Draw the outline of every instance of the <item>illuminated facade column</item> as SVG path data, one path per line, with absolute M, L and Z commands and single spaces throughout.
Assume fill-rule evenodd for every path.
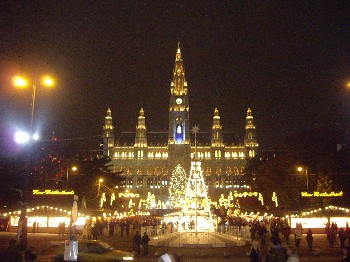
M 103 128 L 102 141 L 103 139 L 103 155 L 112 157 L 112 153 L 114 144 L 114 133 L 113 135 L 114 128 L 113 126 L 111 112 L 110 108 L 108 108 L 106 117 L 105 118 L 105 122 Z
M 245 130 L 245 135 L 244 142 L 246 150 L 246 157 L 249 158 L 254 158 L 257 153 L 258 146 L 259 146 L 257 142 L 256 131 L 255 124 L 254 126 L 252 112 L 250 108 L 248 108 L 247 113 Z
M 138 149 L 136 150 L 142 150 L 142 148 L 146 148 L 147 146 L 147 131 L 145 123 L 145 119 L 143 107 L 142 109 L 141 107 L 138 119 L 138 124 L 136 127 L 136 134 L 134 147 Z M 135 156 L 139 158 L 144 158 L 146 157 L 145 152 L 141 151 L 143 152 L 141 156 L 140 153 L 141 152 L 134 152 L 136 153 Z
M 211 154 L 213 158 L 218 159 L 223 159 L 224 157 L 224 146 L 223 141 L 222 128 L 218 109 L 216 107 L 214 111 L 212 130 L 211 140 L 211 144 L 212 150 Z
M 175 64 L 173 72 L 173 79 L 171 83 L 170 92 L 169 119 L 168 149 L 169 158 L 168 165 L 168 170 L 173 170 L 179 164 L 184 167 L 185 171 L 189 173 L 191 157 L 190 156 L 190 137 L 189 114 L 189 109 L 188 92 L 187 83 L 185 79 L 185 73 L 180 46 L 178 46 L 176 54 Z

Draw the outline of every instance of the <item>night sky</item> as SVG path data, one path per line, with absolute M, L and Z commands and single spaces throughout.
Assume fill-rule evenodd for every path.
M 86 137 L 96 146 L 101 131 L 107 108 L 111 107 L 115 131 L 135 131 L 140 106 L 144 107 L 148 131 L 167 131 L 170 88 L 177 44 L 180 40 L 189 89 L 190 107 L 190 125 L 199 125 L 202 131 L 210 131 L 214 108 L 218 106 L 224 132 L 232 132 L 243 135 L 247 107 L 251 107 L 262 148 L 270 148 L 273 140 L 293 131 L 324 125 L 345 129 L 349 127 L 350 97 L 346 84 L 350 79 L 350 36 L 350 1 L 139 1 L 0 1 L 0 100 L 2 141 L 15 129 L 29 127 L 31 90 L 18 90 L 11 85 L 11 76 L 23 73 L 30 75 L 52 74 L 57 80 L 57 86 L 50 90 L 38 87 L 36 106 L 35 126 L 46 139 L 54 132 L 56 137 L 72 139 Z

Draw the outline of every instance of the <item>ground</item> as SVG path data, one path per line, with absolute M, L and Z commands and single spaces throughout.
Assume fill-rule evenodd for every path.
M 161 255 L 168 252 L 171 253 L 176 253 L 182 257 L 181 261 L 215 262 L 242 261 L 249 261 L 247 254 L 250 249 L 249 245 L 242 247 L 208 248 L 184 248 L 162 247 L 150 246 L 148 255 L 138 257 L 138 261 L 157 261 L 157 257 L 155 254 Z M 338 245 L 331 249 L 328 245 L 325 234 L 314 234 L 314 248 L 320 250 L 320 254 L 318 257 L 314 256 L 308 252 L 305 237 L 303 238 L 299 252 L 301 262 L 302 261 L 341 261 L 342 257 L 341 249 Z M 39 255 L 44 254 L 46 245 L 49 241 L 56 240 L 63 240 L 67 239 L 67 236 L 58 236 L 58 234 L 38 233 L 28 233 L 29 245 L 30 245 L 35 247 Z M 132 242 L 133 232 L 131 232 L 129 236 L 120 237 L 118 234 L 113 237 L 108 236 L 100 239 L 109 243 L 116 248 L 128 251 L 132 251 Z M 6 249 L 10 238 L 16 238 L 16 234 L 11 232 L 0 232 L 0 250 Z M 43 259 L 38 261 L 44 261 Z

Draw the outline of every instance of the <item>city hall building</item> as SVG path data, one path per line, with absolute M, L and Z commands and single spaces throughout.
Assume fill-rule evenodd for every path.
M 122 187 L 145 198 L 149 192 L 155 195 L 156 200 L 166 201 L 168 197 L 168 189 L 171 177 L 176 167 L 181 166 L 189 177 L 191 162 L 195 158 L 201 161 L 203 174 L 208 190 L 208 194 L 211 199 L 216 201 L 222 193 L 226 194 L 231 191 L 251 191 L 244 175 L 244 169 L 248 159 L 254 157 L 257 153 L 258 145 L 252 112 L 248 107 L 246 117 L 244 144 L 237 142 L 237 136 L 232 133 L 223 133 L 219 110 L 213 107 L 213 120 L 211 131 L 207 133 L 199 132 L 194 135 L 190 121 L 190 105 L 188 97 L 190 90 L 186 80 L 182 54 L 179 45 L 177 49 L 173 74 L 173 79 L 170 84 L 170 95 L 168 133 L 150 132 L 147 128 L 146 112 L 141 108 L 137 119 L 135 118 L 136 128 L 135 132 L 122 132 L 115 135 L 112 119 L 112 112 L 108 108 L 103 127 L 103 155 L 111 157 L 115 170 L 123 170 L 124 182 Z

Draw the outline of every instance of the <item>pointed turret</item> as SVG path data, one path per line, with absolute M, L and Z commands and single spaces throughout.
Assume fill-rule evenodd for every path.
M 102 139 L 103 141 L 103 155 L 106 156 L 110 156 L 112 155 L 112 151 L 114 144 L 114 136 L 113 131 L 114 129 L 112 121 L 112 117 L 110 108 L 108 108 L 106 117 L 105 118 L 103 129 Z
M 212 130 L 211 145 L 213 147 L 221 147 L 225 145 L 223 145 L 223 141 L 222 128 L 220 118 L 218 109 L 216 107 L 214 111 L 213 122 Z
M 182 56 L 180 47 L 180 43 L 178 43 L 178 46 L 176 54 L 175 64 L 173 72 L 173 80 L 171 83 L 172 88 L 171 93 L 175 95 L 183 95 L 187 94 L 187 83 L 185 79 L 185 72 L 183 64 Z
M 189 107 L 188 96 L 187 83 L 185 79 L 185 73 L 180 45 L 178 44 L 176 55 L 175 64 L 173 72 L 173 80 L 171 83 L 171 91 L 169 111 L 169 134 L 168 138 L 169 144 L 189 144 Z
M 135 145 L 133 146 L 138 147 L 147 147 L 147 131 L 145 123 L 145 119 L 143 107 L 142 109 L 141 107 L 138 119 L 138 125 L 136 126 L 136 130 Z
M 257 149 L 259 145 L 258 145 L 257 141 L 256 132 L 255 124 L 254 126 L 252 112 L 250 108 L 249 107 L 247 111 L 246 124 L 245 129 L 246 129 L 245 133 L 245 137 L 244 142 L 246 149 L 246 156 L 248 156 L 250 158 L 254 157 L 256 154 Z

